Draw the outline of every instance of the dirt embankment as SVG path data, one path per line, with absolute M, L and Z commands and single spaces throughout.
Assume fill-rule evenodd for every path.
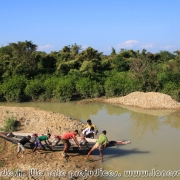
M 82 127 L 84 124 L 78 120 L 72 118 L 58 113 L 50 112 L 43 110 L 35 108 L 25 107 L 9 107 L 1 106 L 0 109 L 0 127 L 3 127 L 3 125 L 6 119 L 13 116 L 19 121 L 21 125 L 20 128 L 19 132 L 24 132 L 37 133 L 35 132 L 41 133 L 45 133 L 49 130 L 50 133 L 55 134 L 62 134 L 66 132 L 73 131 L 76 129 L 80 131 Z
M 38 180 L 65 179 L 63 180 L 84 179 L 81 174 L 75 174 L 78 176 L 70 179 L 70 173 L 77 173 L 82 171 L 86 169 L 91 170 L 96 169 L 97 162 L 87 162 L 85 159 L 86 151 L 85 155 L 80 154 L 76 153 L 71 153 L 67 161 L 64 157 L 63 158 L 61 152 L 53 152 L 43 151 L 39 154 L 33 154 L 31 150 L 26 150 L 24 157 L 17 158 L 16 156 L 17 146 L 0 138 L 0 179 L 10 179 L 7 173 L 16 173 L 11 179 L 17 180 L 21 179 L 26 180 L 34 179 Z M 14 116 L 21 124 L 19 132 L 24 132 L 35 133 L 35 132 L 42 133 L 47 133 L 48 129 L 52 134 L 60 134 L 77 129 L 79 130 L 83 127 L 83 123 L 79 121 L 58 113 L 49 112 L 40 109 L 24 107 L 6 107 L 0 106 L 0 127 L 3 127 L 5 120 L 10 117 Z M 92 177 L 87 180 L 94 179 L 101 179 L 97 177 Z M 5 173 L 4 177 L 1 173 Z M 34 169 L 31 174 L 30 171 Z M 18 176 L 14 176 L 17 174 L 18 172 Z

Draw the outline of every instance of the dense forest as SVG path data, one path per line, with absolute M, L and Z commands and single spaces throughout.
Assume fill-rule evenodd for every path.
M 103 55 L 103 53 L 90 47 L 84 50 L 82 50 L 80 45 L 74 44 L 70 46 L 64 46 L 61 50 L 48 53 L 37 51 L 37 45 L 29 41 L 20 42 L 14 43 L 10 43 L 6 46 L 0 46 L 0 101 L 18 102 L 33 101 L 67 101 L 84 98 L 89 98 L 105 96 L 110 97 L 123 96 L 135 91 L 150 92 L 161 92 L 169 95 L 176 100 L 180 102 L 180 49 L 172 53 L 168 51 L 162 51 L 154 54 L 143 49 L 142 51 L 135 51 L 131 49 L 121 49 L 117 53 L 113 47 L 110 55 Z

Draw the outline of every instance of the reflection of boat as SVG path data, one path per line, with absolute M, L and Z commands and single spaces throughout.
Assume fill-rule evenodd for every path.
M 18 144 L 19 140 L 20 140 L 24 137 L 28 135 L 31 135 L 31 133 L 17 133 L 9 134 L 6 132 L 0 132 L 0 137 L 3 138 L 8 141 L 14 144 Z M 93 147 L 97 140 L 97 139 L 86 138 L 87 141 L 88 142 L 83 145 L 81 145 L 81 149 L 77 146 L 73 140 L 70 140 L 71 144 L 70 150 L 68 151 L 75 152 L 80 151 L 84 151 L 88 150 Z M 64 148 L 64 144 L 60 142 L 56 143 L 52 146 L 45 144 L 43 144 L 43 150 L 60 151 L 62 151 Z M 110 141 L 107 143 L 107 147 L 111 147 L 113 146 L 125 144 L 129 144 L 131 142 L 129 141 Z M 35 140 L 33 135 L 32 134 L 31 143 L 27 143 L 23 146 L 28 149 L 33 149 L 34 147 L 34 140 Z M 49 140 L 51 143 L 55 138 L 57 136 L 52 135 L 50 139 Z M 78 141 L 79 141 L 82 139 L 79 137 L 77 137 Z M 43 134 L 39 134 L 39 136 L 41 135 Z

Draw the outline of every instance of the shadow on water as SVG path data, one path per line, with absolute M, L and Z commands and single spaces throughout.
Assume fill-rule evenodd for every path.
M 112 158 L 116 158 L 121 156 L 125 156 L 133 154 L 146 154 L 151 152 L 149 151 L 142 151 L 137 148 L 129 149 L 112 148 L 111 148 L 106 148 L 108 149 L 103 150 L 103 161 L 106 161 Z M 93 153 L 93 154 L 95 157 L 99 156 L 99 150 L 95 150 Z

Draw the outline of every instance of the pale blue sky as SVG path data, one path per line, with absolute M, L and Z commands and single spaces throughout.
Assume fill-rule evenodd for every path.
M 171 52 L 175 50 L 180 50 L 180 0 L 50 0 L 33 0 L 29 1 L 25 0 L 2 0 L 0 3 L 0 45 L 7 45 L 8 43 L 28 40 L 38 45 L 39 50 L 48 52 L 61 50 L 66 45 L 70 45 L 75 43 L 82 46 L 84 49 L 90 46 L 105 54 L 110 54 L 111 50 L 111 46 L 115 48 L 118 53 L 121 48 L 139 50 L 144 48 L 153 53 L 158 52 L 161 50 L 167 50 Z

